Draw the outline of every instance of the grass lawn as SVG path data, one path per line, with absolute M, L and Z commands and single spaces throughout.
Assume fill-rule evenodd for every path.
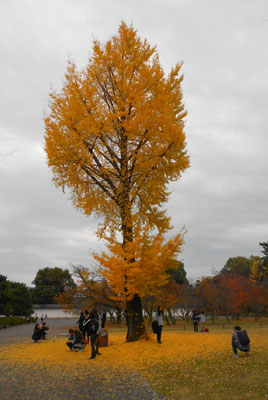
M 110 346 L 101 349 L 102 355 L 94 361 L 94 371 L 101 375 L 108 385 L 114 370 L 125 375 L 135 372 L 142 374 L 159 393 L 169 400 L 219 400 L 268 399 L 268 388 L 267 384 L 268 368 L 268 320 L 264 320 L 260 323 L 248 320 L 230 323 L 231 329 L 227 329 L 227 324 L 223 329 L 223 321 L 209 326 L 209 333 L 195 333 L 191 323 L 185 326 L 181 321 L 177 326 L 164 327 L 162 335 L 162 344 L 156 344 L 156 335 L 151 335 L 148 340 L 130 343 L 125 342 L 125 328 L 108 327 Z M 55 374 L 66 369 L 71 368 L 76 374 L 83 370 L 83 375 L 78 378 L 86 380 L 93 368 L 88 359 L 90 352 L 90 346 L 82 353 L 66 352 L 66 337 L 42 342 L 39 346 L 29 342 L 7 346 L 0 350 L 0 357 L 11 364 L 36 365 L 48 365 L 50 369 L 55 369 Z M 234 360 L 231 345 L 232 327 L 237 324 L 248 331 L 251 341 L 251 355 L 247 358 L 243 352 L 238 359 Z
M 0 317 L 0 326 L 12 326 L 16 325 L 25 324 L 27 321 L 25 317 Z M 31 322 L 35 321 L 33 320 L 35 319 L 31 318 Z

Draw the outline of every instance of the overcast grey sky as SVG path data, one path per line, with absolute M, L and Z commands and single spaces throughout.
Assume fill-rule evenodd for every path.
M 10 279 L 30 284 L 40 267 L 67 267 L 71 263 L 92 267 L 91 252 L 102 248 L 102 243 L 95 238 L 94 231 L 97 223 L 94 218 L 85 216 L 74 209 L 68 197 L 54 187 L 43 150 L 44 140 L 43 111 L 47 108 L 49 87 L 61 88 L 69 55 L 80 67 L 85 65 L 90 54 L 93 36 L 104 42 L 116 33 L 121 20 L 134 25 L 140 35 L 158 48 L 160 60 L 166 72 L 178 61 L 183 61 L 184 82 L 183 87 L 185 106 L 188 111 L 186 135 L 192 165 L 178 182 L 171 185 L 172 193 L 167 207 L 176 233 L 185 224 L 188 230 L 181 258 L 184 262 L 188 277 L 196 278 L 222 268 L 229 257 L 260 255 L 259 241 L 268 241 L 268 155 L 268 77 L 268 0 L 79 0 L 0 0 L 1 63 L 0 68 L 1 99 L 0 120 L 0 272 Z

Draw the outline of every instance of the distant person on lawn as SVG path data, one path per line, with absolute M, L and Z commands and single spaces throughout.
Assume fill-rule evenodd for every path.
M 238 358 L 239 356 L 237 352 L 237 348 L 238 349 L 241 351 L 246 353 L 246 356 L 249 356 L 250 346 L 250 340 L 245 330 L 241 331 L 241 327 L 239 326 L 235 326 L 234 328 L 234 332 L 232 336 L 232 346 L 234 354 L 234 358 Z
M 195 311 L 193 311 L 193 320 L 194 332 L 198 332 L 198 325 L 199 319 L 197 318 L 197 314 L 199 314 Z
M 205 327 L 206 317 L 203 313 L 202 311 L 200 314 L 195 316 L 195 318 L 199 319 L 200 323 L 201 323 L 201 327 L 200 332 L 204 332 Z
M 155 319 L 158 325 L 157 330 L 157 341 L 160 345 L 161 343 L 161 339 L 162 329 L 164 324 L 163 319 L 163 311 L 161 306 L 159 304 L 156 315 L 156 319 Z

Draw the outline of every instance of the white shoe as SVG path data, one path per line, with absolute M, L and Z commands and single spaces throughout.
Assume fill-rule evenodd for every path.
M 239 357 L 239 355 L 238 354 L 234 354 L 234 359 L 240 358 Z

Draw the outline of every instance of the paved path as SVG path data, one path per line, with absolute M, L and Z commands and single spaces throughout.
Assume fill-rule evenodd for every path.
M 4 329 L 0 329 L 0 345 L 6 341 L 10 341 L 14 342 L 14 339 L 31 338 L 34 329 L 35 323 L 26 324 L 14 326 Z M 48 337 L 53 337 L 57 335 L 64 334 L 68 334 L 68 327 L 74 327 L 78 319 L 79 318 L 58 318 L 54 319 L 48 319 L 47 322 L 50 328 L 48 332 Z
M 135 372 L 131 374 L 123 375 L 115 369 L 107 371 L 102 370 L 101 367 L 96 368 L 93 361 L 89 361 L 89 369 L 85 370 L 85 365 L 81 364 L 80 368 L 76 365 L 75 370 L 69 369 L 62 370 L 62 366 L 50 368 L 46 366 L 42 366 L 40 372 L 40 366 L 26 364 L 11 363 L 0 359 L 0 399 L 3 400 L 160 400 L 160 398 L 141 375 Z M 0 353 L 1 351 L 1 346 L 5 346 L 11 343 L 18 343 L 22 341 L 28 341 L 32 334 L 34 325 L 30 324 L 7 328 L 0 331 Z M 50 337 L 66 333 L 69 327 L 74 326 L 77 319 L 52 319 L 48 321 L 50 327 L 49 334 Z

